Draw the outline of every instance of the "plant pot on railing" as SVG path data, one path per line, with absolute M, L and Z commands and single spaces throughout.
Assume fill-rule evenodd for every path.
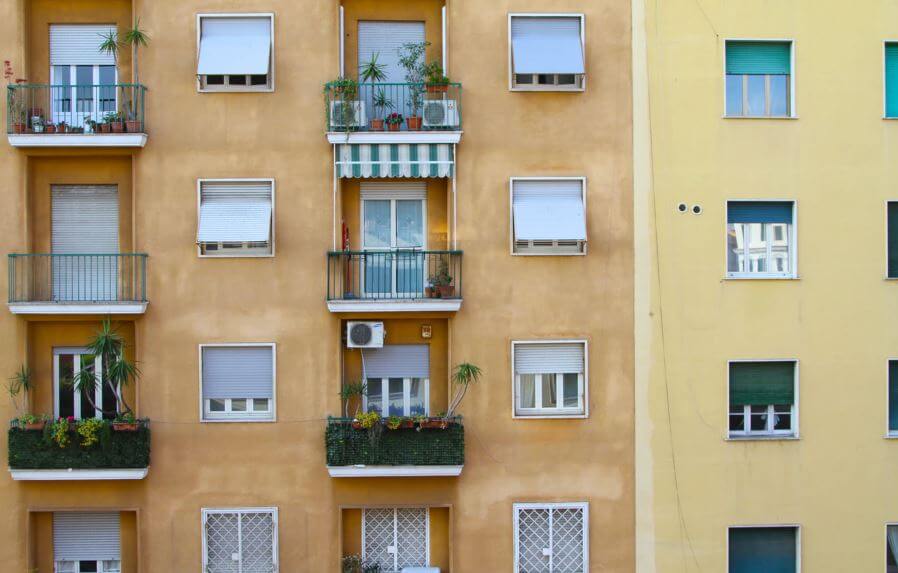
M 417 116 L 413 116 L 406 119 L 407 125 L 409 130 L 420 130 L 422 123 L 422 118 Z
M 426 87 L 427 92 L 432 94 L 437 93 L 446 93 L 448 90 L 448 84 L 427 84 Z
M 143 133 L 143 128 L 142 121 L 138 120 L 127 120 L 126 123 L 126 128 L 127 132 L 132 133 Z
M 429 418 L 419 422 L 419 427 L 423 429 L 439 429 L 443 430 L 447 429 L 449 425 L 449 421 L 445 419 L 439 418 Z
M 112 425 L 114 431 L 121 432 L 136 432 L 139 428 L 139 422 L 113 422 Z
M 454 298 L 455 286 L 453 285 L 440 285 L 437 287 L 439 292 L 440 298 Z
M 57 131 L 57 127 L 55 124 L 49 123 L 45 126 L 45 133 L 50 134 L 55 134 Z
M 384 119 L 372 119 L 370 122 L 370 127 L 372 131 L 382 131 L 384 127 Z
M 99 123 L 97 124 L 98 132 L 101 133 L 110 133 L 111 127 L 112 126 L 108 123 Z
M 42 431 L 46 425 L 46 421 L 41 421 L 25 423 L 23 425 L 24 429 L 28 431 Z
M 123 133 L 125 129 L 125 124 L 121 121 L 114 121 L 110 123 L 111 131 L 113 133 Z
M 25 133 L 26 128 L 26 124 L 23 122 L 14 122 L 12 125 L 12 129 L 14 134 L 21 134 Z

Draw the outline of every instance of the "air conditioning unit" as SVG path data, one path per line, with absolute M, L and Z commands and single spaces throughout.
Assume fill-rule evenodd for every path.
M 423 127 L 457 127 L 459 124 L 459 118 L 457 100 L 428 100 L 423 103 Z
M 332 128 L 360 127 L 368 125 L 366 110 L 364 101 L 332 101 L 330 104 L 330 124 Z
M 383 348 L 385 331 L 383 322 L 347 322 L 347 348 Z

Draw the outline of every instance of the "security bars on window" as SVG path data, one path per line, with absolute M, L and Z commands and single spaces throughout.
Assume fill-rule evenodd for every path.
M 253 509 L 203 510 L 204 531 L 203 546 L 204 573 L 276 573 L 278 569 L 277 560 L 277 509 L 254 508 Z
M 363 556 L 365 560 L 377 563 L 381 566 L 383 573 L 397 573 L 406 567 L 428 567 L 428 527 L 429 511 L 425 508 L 373 508 L 363 510 Z
M 514 504 L 515 548 L 515 571 L 522 573 L 538 572 L 543 573 L 571 573 L 588 571 L 588 503 L 556 504 L 522 504 Z

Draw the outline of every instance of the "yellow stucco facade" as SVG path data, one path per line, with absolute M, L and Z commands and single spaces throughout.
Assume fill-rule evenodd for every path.
M 280 572 L 338 571 L 342 555 L 361 551 L 361 510 L 380 507 L 428 507 L 431 564 L 446 572 L 508 571 L 514 569 L 514 502 L 588 502 L 589 571 L 630 572 L 634 566 L 633 319 L 633 246 L 630 9 L 617 1 L 507 0 L 486 3 L 422 0 L 395 2 L 361 0 L 179 1 L 10 0 L 0 4 L 0 51 L 19 77 L 38 84 L 49 80 L 49 24 L 115 23 L 122 29 L 137 16 L 152 40 L 139 54 L 140 82 L 148 87 L 144 148 L 0 148 L 5 209 L 0 209 L 0 246 L 7 253 L 49 253 L 52 185 L 115 185 L 119 194 L 119 251 L 149 254 L 146 312 L 112 317 L 143 374 L 132 395 L 139 416 L 150 419 L 152 450 L 149 474 L 140 480 L 14 481 L 6 470 L 0 476 L 0 506 L 10 519 L 0 520 L 0 560 L 9 571 L 52 572 L 52 511 L 120 511 L 123 572 L 201 571 L 203 555 L 202 509 L 276 507 Z M 326 253 L 339 245 L 341 222 L 347 225 L 355 249 L 360 232 L 359 179 L 334 179 L 334 146 L 326 140 L 322 87 L 340 73 L 340 11 L 344 14 L 344 67 L 351 75 L 357 63 L 357 23 L 364 20 L 424 21 L 429 60 L 445 55 L 450 78 L 464 85 L 464 131 L 455 149 L 455 177 L 426 180 L 428 248 L 464 250 L 464 296 L 460 311 L 332 313 L 326 305 Z M 450 369 L 462 361 L 479 365 L 484 376 L 461 405 L 465 431 L 465 464 L 460 477 L 332 478 L 324 465 L 326 416 L 341 414 L 340 383 L 358 377 L 358 354 L 344 348 L 346 320 L 384 320 L 391 342 L 431 344 L 430 410 L 445 411 L 451 395 Z M 197 88 L 197 14 L 274 14 L 274 91 L 256 93 L 201 93 Z M 197 254 L 198 179 L 274 179 L 274 257 L 201 259 Z M 587 256 L 511 256 L 510 177 L 586 177 Z M 273 342 L 276 346 L 276 410 L 273 422 L 212 423 L 201 421 L 200 344 Z M 509 13 L 583 14 L 587 84 L 585 91 L 516 93 L 509 90 Z M 586 340 L 588 416 L 575 419 L 513 418 L 512 340 Z M 35 374 L 31 410 L 52 413 L 52 348 L 83 345 L 103 316 L 48 312 L 37 315 L 0 314 L 0 372 L 11 374 L 26 363 Z M 131 58 L 122 51 L 119 80 L 131 77 Z M 6 399 L 0 405 L 4 422 L 17 414 Z
M 800 571 L 885 571 L 886 523 L 896 521 L 894 440 L 887 439 L 887 360 L 895 357 L 895 283 L 886 279 L 886 201 L 895 199 L 894 122 L 883 119 L 883 42 L 898 36 L 896 7 L 889 2 L 866 2 L 848 7 L 816 2 L 675 1 L 634 3 L 634 106 L 636 246 L 636 356 L 637 572 L 727 571 L 727 527 L 751 525 L 799 525 Z M 798 275 L 786 280 L 727 279 L 727 201 L 759 199 L 795 201 Z M 798 435 L 788 439 L 737 440 L 728 438 L 728 360 L 796 359 Z M 725 42 L 740 39 L 792 41 L 793 118 L 725 118 Z

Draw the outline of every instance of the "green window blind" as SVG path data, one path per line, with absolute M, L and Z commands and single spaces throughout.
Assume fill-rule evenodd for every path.
M 794 404 L 794 380 L 795 362 L 782 361 L 784 362 L 749 362 L 731 363 L 729 368 L 730 404 L 734 406 L 782 404 Z
M 885 82 L 886 114 L 887 117 L 898 117 L 898 43 L 887 43 L 885 46 Z
M 726 44 L 726 74 L 775 75 L 789 75 L 791 71 L 791 42 L 741 41 L 731 41 Z
M 888 276 L 891 278 L 898 278 L 898 202 L 889 202 L 887 214 L 887 242 Z
M 889 431 L 898 431 L 898 361 L 889 361 L 889 393 L 888 400 L 889 422 Z
M 734 528 L 729 530 L 729 573 L 796 573 L 797 544 L 796 542 L 797 529 L 793 527 L 759 527 L 755 528 Z

